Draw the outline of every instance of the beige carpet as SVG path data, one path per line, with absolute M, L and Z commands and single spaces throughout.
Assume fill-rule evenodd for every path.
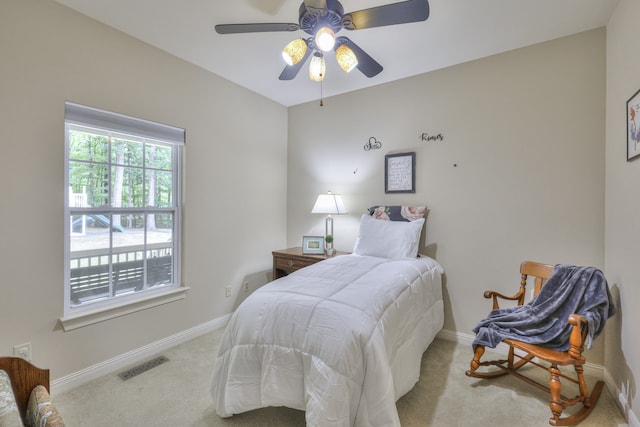
M 152 426 L 157 427 L 271 426 L 304 426 L 304 412 L 284 408 L 266 408 L 222 419 L 216 415 L 209 391 L 209 386 L 213 364 L 222 331 L 216 331 L 163 352 L 169 361 L 126 381 L 121 380 L 116 373 L 102 377 L 66 393 L 52 396 L 68 427 Z M 437 338 L 423 356 L 421 378 L 414 388 L 396 403 L 403 426 L 441 426 L 445 427 L 466 426 L 546 426 L 550 415 L 547 394 L 523 382 L 509 376 L 489 381 L 466 377 L 464 373 L 472 354 L 470 347 L 443 340 Z M 625 421 L 606 387 L 597 406 L 582 426 L 627 426 Z M 543 370 L 532 368 L 542 374 L 541 379 L 545 381 Z

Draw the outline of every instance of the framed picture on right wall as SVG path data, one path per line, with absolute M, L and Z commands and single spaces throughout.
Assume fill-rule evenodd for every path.
M 627 161 L 630 161 L 640 156 L 640 89 L 627 101 L 626 116 L 627 114 Z

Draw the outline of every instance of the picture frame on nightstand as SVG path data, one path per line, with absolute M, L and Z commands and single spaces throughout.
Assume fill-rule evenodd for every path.
M 303 236 L 302 249 L 302 254 L 324 254 L 324 236 Z

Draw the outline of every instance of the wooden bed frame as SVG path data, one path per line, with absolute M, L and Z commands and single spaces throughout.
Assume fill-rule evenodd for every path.
M 50 374 L 48 369 L 40 369 L 24 359 L 16 357 L 0 357 L 0 369 L 6 371 L 10 378 L 17 405 L 24 423 L 29 398 L 32 390 L 38 385 L 43 385 L 50 393 Z

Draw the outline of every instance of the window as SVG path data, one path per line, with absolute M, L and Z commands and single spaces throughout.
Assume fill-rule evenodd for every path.
M 184 130 L 70 103 L 65 103 L 65 159 L 66 163 L 65 210 L 65 317 L 88 311 L 108 310 L 179 289 L 181 211 L 180 204 L 181 148 L 184 143 Z

